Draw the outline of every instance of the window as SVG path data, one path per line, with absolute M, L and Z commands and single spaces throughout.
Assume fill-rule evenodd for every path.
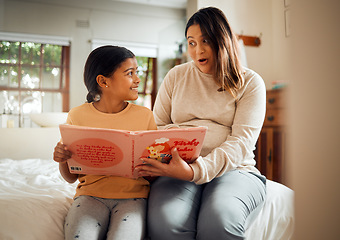
M 67 112 L 69 109 L 69 65 L 70 47 L 56 44 L 18 41 L 0 40 L 0 110 L 3 115 L 10 115 L 14 120 L 15 127 L 29 127 L 31 124 L 29 117 L 29 113 L 52 112 Z
M 149 109 L 153 109 L 154 102 L 156 97 L 157 87 L 156 69 L 157 59 L 155 58 L 146 57 L 142 57 L 136 56 L 137 61 L 138 65 L 138 74 L 141 81 L 139 85 L 139 97 L 134 103 L 144 106 L 148 107 Z

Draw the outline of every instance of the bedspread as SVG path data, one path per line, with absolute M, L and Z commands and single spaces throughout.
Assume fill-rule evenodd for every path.
M 61 176 L 58 169 L 58 164 L 52 160 L 30 159 L 22 160 L 0 159 L 0 240 L 40 240 L 44 239 L 59 240 L 64 239 L 63 232 L 63 227 L 64 219 L 71 204 L 77 183 L 71 184 L 67 183 Z M 247 239 L 254 240 L 287 240 L 291 238 L 293 231 L 294 222 L 293 215 L 293 191 L 281 184 L 271 181 L 267 181 L 267 197 L 264 207 L 254 222 L 246 232 Z

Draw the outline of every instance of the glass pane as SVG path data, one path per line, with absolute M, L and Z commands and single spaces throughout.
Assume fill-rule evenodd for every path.
M 26 43 L 22 43 L 22 49 L 21 47 L 22 56 L 21 60 L 22 64 L 38 65 L 40 64 L 41 48 L 41 44 L 36 43 L 24 42 Z
M 1 41 L 0 44 L 0 63 L 10 63 L 8 62 L 9 58 L 9 47 L 10 43 L 6 41 Z
M 31 121 L 29 114 L 34 113 L 40 113 L 41 111 L 41 92 L 33 91 L 35 92 L 29 91 L 25 92 L 22 92 L 22 96 L 21 94 L 22 99 L 21 112 L 20 126 L 23 127 L 30 127 L 34 125 Z
M 11 63 L 15 64 L 19 62 L 18 60 L 19 52 L 19 42 L 15 42 L 1 41 L 0 44 L 0 63 Z
M 149 108 L 150 110 L 151 108 L 151 95 L 147 95 L 139 94 L 139 96 L 137 100 L 133 101 L 132 102 L 138 105 L 144 106 Z
M 41 92 L 35 91 L 28 91 L 22 93 L 22 112 L 23 114 L 36 113 L 40 113 L 42 108 L 42 96 Z
M 146 93 L 151 94 L 153 86 L 152 76 L 149 75 L 148 79 L 147 80 Z
M 0 86 L 8 86 L 9 76 L 8 78 L 9 74 L 9 68 L 8 66 L 0 65 Z
M 13 64 L 18 64 L 19 62 L 19 50 L 20 42 L 10 42 L 10 47 L 9 62 Z
M 16 66 L 10 66 L 0 65 L 0 86 L 13 87 L 18 87 L 18 70 L 17 72 L 18 67 Z
M 19 92 L 17 91 L 0 91 L 0 107 L 1 113 L 4 115 L 1 115 L 1 125 L 0 127 L 4 128 L 11 127 L 19 127 L 19 101 L 18 103 L 19 96 Z
M 61 64 L 61 60 L 62 46 L 47 44 L 45 46 L 44 44 L 43 56 L 43 60 L 44 64 L 48 66 L 51 65 L 56 66 L 60 66 Z
M 9 91 L 8 97 L 9 101 L 8 103 L 9 113 L 18 114 L 20 110 L 20 105 L 19 98 L 20 100 L 19 95 L 20 95 L 19 91 Z
M 10 74 L 10 82 L 9 86 L 12 87 L 18 87 L 18 66 L 12 66 L 8 69 L 10 69 L 9 76 Z
M 17 91 L 0 91 L 0 109 L 1 113 L 11 114 L 14 113 L 19 113 L 19 92 Z
M 21 80 L 21 87 L 24 88 L 31 88 L 31 89 L 35 88 L 39 88 L 39 81 L 40 83 L 39 74 L 39 68 L 35 67 L 22 67 L 21 75 L 22 73 Z
M 140 66 L 145 72 L 147 68 L 148 58 L 149 57 L 140 57 L 138 56 L 136 57 L 138 66 Z
M 42 94 L 42 111 L 45 112 L 62 112 L 62 97 L 61 93 L 56 93 L 46 92 Z
M 146 72 L 148 69 L 148 62 L 149 58 L 147 57 L 141 57 L 137 56 L 136 59 L 137 59 L 138 69 L 138 75 L 141 81 L 139 85 L 139 92 L 144 92 L 145 82 Z M 151 67 L 150 70 L 151 72 Z
M 60 77 L 60 68 L 52 67 L 54 68 L 49 67 L 45 67 L 43 72 L 42 81 L 42 88 L 46 88 L 59 89 Z
M 140 92 L 144 92 L 145 82 L 145 75 L 146 75 L 142 68 L 142 67 L 139 66 L 138 69 L 138 73 L 137 71 L 138 76 L 140 79 L 141 80 L 139 84 L 138 91 Z
M 5 113 L 9 113 L 8 104 L 8 92 L 6 91 L 0 91 L 0 113 L 7 114 Z

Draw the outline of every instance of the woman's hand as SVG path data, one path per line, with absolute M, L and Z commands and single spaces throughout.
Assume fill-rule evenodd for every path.
M 158 176 L 166 176 L 183 180 L 190 181 L 193 179 L 194 173 L 191 167 L 180 157 L 176 147 L 171 150 L 172 155 L 172 159 L 168 164 L 160 162 L 154 159 L 148 158 L 142 158 L 145 164 L 137 166 L 136 169 L 140 176 L 149 176 L 153 177 Z
M 65 145 L 60 142 L 59 141 L 54 149 L 53 158 L 53 160 L 59 163 L 63 163 L 67 161 L 70 157 L 71 159 L 72 154 L 67 148 Z

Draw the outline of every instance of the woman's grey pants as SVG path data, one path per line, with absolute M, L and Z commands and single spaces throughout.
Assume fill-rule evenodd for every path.
M 244 171 L 238 170 L 233 170 L 210 182 L 202 185 L 197 185 L 191 182 L 183 181 L 166 177 L 160 177 L 152 184 L 149 199 L 147 220 L 148 218 L 148 233 L 151 240 L 191 240 L 195 239 L 202 240 L 207 240 L 211 239 L 218 240 L 244 239 L 244 232 L 257 215 L 262 208 L 266 194 L 265 177 Z

